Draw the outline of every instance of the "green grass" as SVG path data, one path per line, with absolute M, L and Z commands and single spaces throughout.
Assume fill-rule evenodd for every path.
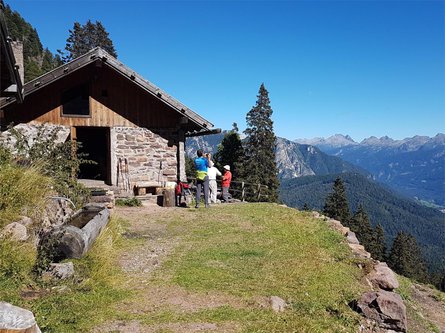
M 2 164 L 0 167 L 0 228 L 8 223 L 17 219 L 22 215 L 30 216 L 42 209 L 45 202 L 43 198 L 49 191 L 52 182 L 50 178 L 42 175 L 39 171 L 38 167 L 23 168 L 12 164 Z
M 356 261 L 340 235 L 328 229 L 324 222 L 312 218 L 309 214 L 271 204 L 218 205 L 209 209 L 172 210 L 168 215 L 145 215 L 143 223 L 147 230 L 138 229 L 142 237 L 122 237 L 122 233 L 136 236 L 140 234 L 131 231 L 131 222 L 113 218 L 85 257 L 74 261 L 77 276 L 62 283 L 70 289 L 61 293 L 54 289 L 55 284 L 32 279 L 31 268 L 36 256 L 33 247 L 25 244 L 1 245 L 0 299 L 30 309 L 35 315 L 43 332 L 85 332 L 104 321 L 115 320 L 127 322 L 138 320 L 141 325 L 158 325 L 160 331 L 168 331 L 170 324 L 212 323 L 231 331 L 254 332 L 355 332 L 360 317 L 347 306 L 350 301 L 359 298 L 365 289 L 361 281 L 363 272 L 357 268 Z M 147 251 L 147 245 L 153 246 L 171 245 L 165 260 L 149 275 L 127 275 L 118 269 L 115 261 L 121 251 Z M 185 308 L 169 303 L 160 303 L 156 293 L 149 299 L 144 293 L 145 287 L 166 290 L 184 290 L 205 302 L 208 297 L 231 300 L 212 307 Z M 290 305 L 286 311 L 276 314 L 263 301 L 274 295 L 282 298 Z M 33 299 L 21 297 L 26 290 L 35 291 L 38 296 Z M 157 236 L 151 239 L 150 229 Z
M 227 306 L 187 314 L 181 313 L 171 313 L 170 309 L 145 318 L 146 323 L 171 321 L 186 322 L 238 322 L 246 332 L 296 331 L 300 332 L 355 331 L 358 316 L 350 310 L 347 304 L 359 296 L 364 286 L 359 282 L 361 273 L 355 265 L 349 249 L 342 242 L 341 236 L 329 230 L 324 223 L 311 218 L 307 214 L 270 204 L 251 204 L 247 205 L 229 205 L 199 210 L 189 210 L 188 217 L 166 222 L 172 235 L 182 237 L 177 249 L 150 280 L 153 284 L 178 286 L 199 294 L 221 293 L 237 297 L 245 304 L 245 308 L 239 309 Z M 290 305 L 290 309 L 281 314 L 275 314 L 268 309 L 249 306 L 255 298 L 273 296 L 283 297 Z
M 39 327 L 45 332 L 83 332 L 112 315 L 111 305 L 129 296 L 130 292 L 122 288 L 123 278 L 116 266 L 114 259 L 122 244 L 121 234 L 122 230 L 121 221 L 112 218 L 87 254 L 80 260 L 73 260 L 76 272 L 74 277 L 60 282 L 49 282 L 36 279 L 32 273 L 32 267 L 36 259 L 36 250 L 28 243 L 21 244 L 12 242 L 0 242 L 1 253 L 0 260 L 0 300 L 24 307 L 32 311 L 37 319 Z M 61 292 L 57 291 L 56 285 L 63 285 L 67 287 L 67 291 Z M 23 297 L 26 292 L 34 294 L 34 297 Z

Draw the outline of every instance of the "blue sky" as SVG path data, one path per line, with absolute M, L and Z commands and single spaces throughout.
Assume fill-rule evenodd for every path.
M 386 135 L 396 139 L 420 135 L 432 136 L 445 131 L 445 78 L 444 31 L 445 1 L 194 1 L 98 0 L 94 1 L 46 0 L 4 0 L 38 30 L 42 44 L 53 52 L 64 48 L 68 33 L 76 20 L 83 25 L 88 19 L 100 21 L 108 31 L 116 49 L 119 60 L 221 128 L 230 129 L 233 122 L 237 122 L 242 131 L 245 127 L 245 115 L 255 103 L 259 87 L 263 81 L 268 91 L 274 113 L 272 117 L 276 135 L 290 139 L 300 138 L 327 137 L 337 133 L 349 134 L 356 142 L 373 135 L 379 137 Z

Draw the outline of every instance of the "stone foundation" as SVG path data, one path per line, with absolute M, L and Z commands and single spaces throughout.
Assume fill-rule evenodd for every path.
M 129 166 L 130 182 L 132 187 L 138 182 L 148 182 L 158 183 L 162 186 L 168 181 L 176 182 L 178 177 L 178 169 L 182 180 L 185 176 L 185 166 L 178 168 L 178 156 L 184 156 L 184 142 L 179 140 L 177 133 L 175 136 L 173 131 L 164 130 L 162 134 L 156 133 L 144 128 L 126 127 L 113 127 L 110 132 L 111 140 L 111 152 L 112 180 L 114 185 L 120 184 L 119 173 L 119 158 L 127 158 Z

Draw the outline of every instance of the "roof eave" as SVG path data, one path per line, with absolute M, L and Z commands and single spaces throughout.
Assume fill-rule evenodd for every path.
M 75 59 L 70 62 L 59 67 L 25 84 L 24 89 L 24 95 L 26 96 L 68 75 L 74 71 L 84 67 L 98 60 L 105 64 L 131 81 L 153 96 L 169 106 L 183 116 L 189 119 L 202 130 L 206 130 L 210 129 L 215 125 L 210 122 L 183 104 L 178 101 L 168 94 L 116 59 L 100 48 L 96 47 L 87 53 Z M 7 101 L 3 106 L 10 105 L 16 101 L 12 99 Z

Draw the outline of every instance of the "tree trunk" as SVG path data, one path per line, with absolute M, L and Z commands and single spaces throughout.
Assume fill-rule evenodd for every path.
M 163 192 L 163 207 L 174 207 L 175 205 L 175 189 L 173 188 L 165 188 Z

